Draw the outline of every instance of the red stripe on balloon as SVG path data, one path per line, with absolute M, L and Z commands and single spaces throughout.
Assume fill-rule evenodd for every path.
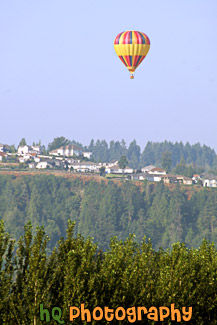
M 134 58 L 133 66 L 136 66 L 140 56 L 139 55 L 135 55 Z
M 145 56 L 142 56 L 138 62 L 137 61 L 136 69 L 138 67 L 145 58 Z
M 135 44 L 139 44 L 138 32 L 134 31 L 134 34 L 136 38 L 136 40 Z
M 128 34 L 129 33 L 125 32 L 123 37 L 123 41 L 122 44 L 127 44 L 127 38 Z
M 127 67 L 127 65 L 122 56 L 119 56 L 120 60 L 123 62 L 126 67 Z
M 114 44 L 116 44 L 114 45 L 119 44 L 119 40 L 121 35 L 123 32 L 119 34 L 118 34 L 115 39 Z
M 126 60 L 128 66 L 131 66 L 130 60 L 130 56 L 125 56 L 125 60 Z
M 138 44 L 142 44 L 143 42 L 142 43 L 142 38 L 139 32 L 136 32 L 138 37 Z

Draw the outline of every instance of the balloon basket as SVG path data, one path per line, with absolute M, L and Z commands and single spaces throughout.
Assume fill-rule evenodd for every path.
M 134 74 L 130 75 L 130 79 L 134 79 L 134 75 L 132 75 Z

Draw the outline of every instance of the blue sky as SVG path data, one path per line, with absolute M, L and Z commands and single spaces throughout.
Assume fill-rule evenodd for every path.
M 120 140 L 125 139 L 128 145 L 134 138 L 143 149 L 147 141 L 179 141 L 206 144 L 217 150 L 217 0 L 163 0 L 107 1 L 39 0 L 35 1 L 13 0 L 1 0 L 0 8 L 0 142 L 17 145 L 23 136 L 29 144 L 40 139 L 46 146 L 54 137 L 61 136 L 78 141 L 86 145 L 93 139 Z M 151 42 L 150 50 L 146 58 L 136 71 L 134 80 L 130 80 L 129 73 L 117 56 L 113 47 L 113 42 L 116 35 L 124 30 L 138 30 L 147 34 Z

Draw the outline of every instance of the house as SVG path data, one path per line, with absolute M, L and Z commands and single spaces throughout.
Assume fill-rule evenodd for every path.
M 133 169 L 129 167 L 125 167 L 124 172 L 126 174 L 131 174 L 135 171 Z
M 58 151 L 58 149 L 55 149 L 51 151 L 50 150 L 49 155 L 54 156 L 59 156 L 60 154 Z
M 150 180 L 154 181 L 152 177 L 153 176 L 148 175 L 150 174 L 144 173 L 139 173 L 137 174 L 132 174 L 131 176 L 131 180 L 148 180 L 152 179 Z
M 178 182 L 176 175 L 168 174 L 166 175 L 162 175 L 162 179 L 165 184 L 173 184 Z
M 166 170 L 159 168 L 155 167 L 153 168 L 148 171 L 146 171 L 150 174 L 162 175 L 166 175 Z
M 63 146 L 57 149 L 53 150 L 49 152 L 50 155 L 59 156 L 65 156 L 69 157 L 74 156 L 81 156 L 82 154 L 82 149 L 79 147 L 75 145 L 66 145 L 68 146 Z
M 39 154 L 42 152 L 42 147 L 37 145 L 36 147 L 35 145 L 33 146 L 23 145 L 25 146 L 19 146 L 18 149 L 18 153 L 19 155 L 30 154 L 34 155 Z
M 181 175 L 176 175 L 169 174 L 165 175 L 162 175 L 162 179 L 164 183 L 169 184 L 180 183 L 186 185 L 192 185 L 193 182 L 191 178 Z
M 50 162 L 46 161 L 39 161 L 41 162 L 37 163 L 36 168 L 40 169 L 53 168 L 53 166 Z
M 34 160 L 36 163 L 40 162 L 41 159 L 39 157 L 35 156 L 34 159 Z
M 91 159 L 92 153 L 93 152 L 83 152 L 83 157 L 90 159 Z
M 27 145 L 23 145 L 25 146 L 19 146 L 18 149 L 18 154 L 21 155 L 28 154 L 30 149 L 31 149 L 31 147 Z
M 31 155 L 29 154 L 23 154 L 22 156 L 18 158 L 19 162 L 22 163 L 29 160 L 30 158 L 31 160 Z
M 142 173 L 144 173 L 148 172 L 154 168 L 157 168 L 155 166 L 151 165 L 144 167 L 141 169 Z
M 204 187 L 217 187 L 217 176 L 215 175 L 207 175 L 203 177 L 202 182 Z
M 124 169 L 120 168 L 121 167 L 117 164 L 115 165 L 111 165 L 113 166 L 107 167 L 105 168 L 105 172 L 111 174 L 132 174 L 134 170 L 133 169 L 129 167 L 125 167 Z
M 32 147 L 31 145 L 30 152 L 30 153 L 41 154 L 42 152 L 42 146 L 38 145 L 33 145 Z
M 164 175 L 153 174 L 147 173 L 148 174 L 146 179 L 149 181 L 160 182 L 162 180 L 162 176 Z
M 73 163 L 68 166 L 71 170 L 72 167 L 74 171 L 81 172 L 98 172 L 100 167 L 99 164 L 92 162 L 80 162 L 78 163 Z
M 181 183 L 185 184 L 186 185 L 192 185 L 193 182 L 191 178 L 185 176 L 179 175 L 176 176 L 178 182 Z

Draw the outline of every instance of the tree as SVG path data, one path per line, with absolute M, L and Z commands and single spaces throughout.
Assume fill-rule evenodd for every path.
M 101 168 L 100 166 L 99 173 L 100 171 L 100 176 L 105 176 L 105 168 L 103 165 Z
M 27 145 L 25 138 L 22 138 L 19 144 L 19 146 L 23 146 Z
M 140 146 L 136 144 L 136 142 L 135 140 L 131 142 L 128 149 L 127 156 L 129 163 L 130 167 L 134 168 L 139 168 L 140 162 Z
M 60 148 L 61 146 L 65 146 L 69 144 L 70 144 L 70 140 L 69 140 L 62 136 L 63 137 L 58 137 L 54 138 L 54 140 L 50 143 L 48 145 L 48 151 L 50 151 Z
M 121 156 L 120 161 L 119 159 L 118 164 L 121 169 L 125 169 L 126 165 L 127 167 L 128 161 L 127 159 L 126 156 Z
M 161 163 L 163 168 L 168 172 L 171 170 L 172 161 L 172 157 L 171 152 L 165 151 L 167 152 L 163 152 L 162 154 L 162 158 Z

